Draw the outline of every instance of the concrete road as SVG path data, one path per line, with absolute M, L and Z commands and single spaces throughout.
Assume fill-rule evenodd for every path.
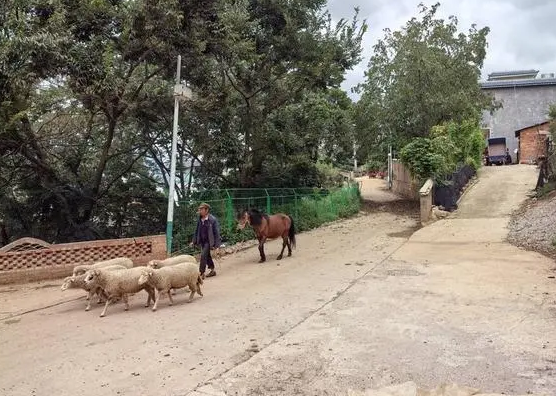
M 497 186 L 501 176 L 509 177 L 520 192 L 510 196 L 504 210 L 498 217 L 457 218 L 440 221 L 408 237 L 416 224 L 416 218 L 393 213 L 383 210 L 300 235 L 293 257 L 257 265 L 257 250 L 251 249 L 221 261 L 217 277 L 205 280 L 204 296 L 187 305 L 183 291 L 175 297 L 176 305 L 170 308 L 163 299 L 156 314 L 142 307 L 144 295 L 134 296 L 129 313 L 119 304 L 111 307 L 106 318 L 99 318 L 100 306 L 86 313 L 82 299 L 4 319 L 0 325 L 0 394 L 5 395 L 90 395 L 107 394 L 130 395 L 342 395 L 349 389 L 361 390 L 413 380 L 421 386 L 432 387 L 446 380 L 492 392 L 556 394 L 556 298 L 552 268 L 554 263 L 544 257 L 513 248 L 503 241 L 508 210 L 519 205 L 535 182 L 534 168 L 517 166 L 484 169 L 479 183 L 466 194 L 465 201 L 481 202 L 476 213 L 493 213 L 493 202 L 483 198 L 490 186 Z M 57 289 L 38 285 L 31 291 L 27 288 L 25 306 L 35 306 L 28 300 L 55 301 L 63 294 Z M 22 301 L 16 289 L 0 293 L 0 301 Z M 279 243 L 268 244 L 268 258 L 278 253 Z M 10 305 L 10 312 L 20 312 L 17 304 Z M 82 296 L 78 290 L 67 295 Z

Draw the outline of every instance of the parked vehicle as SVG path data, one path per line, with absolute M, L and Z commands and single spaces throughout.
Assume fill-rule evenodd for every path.
M 502 165 L 511 163 L 511 156 L 509 155 L 509 151 L 506 144 L 506 137 L 498 137 L 494 138 L 488 138 L 488 151 L 487 164 L 491 165 L 495 164 L 498 165 Z

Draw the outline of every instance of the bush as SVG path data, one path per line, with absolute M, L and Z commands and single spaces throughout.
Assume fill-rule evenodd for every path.
M 437 179 L 444 174 L 448 166 L 445 157 L 438 150 L 440 145 L 428 138 L 415 138 L 400 150 L 400 159 L 412 175 L 421 184 L 429 177 Z
M 422 183 L 428 178 L 434 179 L 437 184 L 445 184 L 447 175 L 455 171 L 459 166 L 470 165 L 475 171 L 481 166 L 483 153 L 485 145 L 485 140 L 477 121 L 473 120 L 467 120 L 460 123 L 450 122 L 433 127 L 429 138 L 415 138 L 400 150 L 400 158 L 402 162 L 416 179 Z

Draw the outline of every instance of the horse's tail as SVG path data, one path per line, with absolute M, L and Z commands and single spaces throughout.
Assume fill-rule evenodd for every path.
M 295 230 L 294 221 L 292 217 L 291 216 L 287 216 L 290 218 L 290 224 L 289 233 L 288 235 L 292 248 L 295 248 L 296 244 L 296 240 L 295 235 L 296 231 Z

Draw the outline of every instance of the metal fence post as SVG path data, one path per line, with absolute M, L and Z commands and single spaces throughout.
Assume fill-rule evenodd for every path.
M 225 214 L 227 225 L 228 231 L 231 231 L 233 227 L 233 205 L 232 198 L 230 194 L 228 189 L 226 189 L 226 196 L 227 194 L 226 203 L 226 216 Z
M 266 210 L 267 214 L 271 215 L 271 198 L 269 194 L 268 193 L 267 189 L 265 189 L 266 199 Z
M 292 190 L 294 194 L 294 206 L 295 216 L 296 222 L 299 218 L 298 205 L 298 197 L 295 189 L 292 189 Z

